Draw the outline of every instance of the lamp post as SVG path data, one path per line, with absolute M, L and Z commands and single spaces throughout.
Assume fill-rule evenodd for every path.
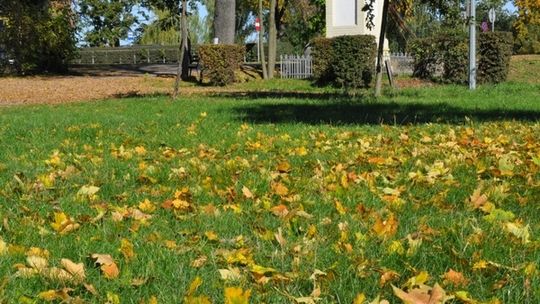
M 476 74 L 477 70 L 476 65 L 476 9 L 475 0 L 470 0 L 469 3 L 470 6 L 469 11 L 470 12 L 469 19 L 469 79 L 469 90 L 476 90 Z

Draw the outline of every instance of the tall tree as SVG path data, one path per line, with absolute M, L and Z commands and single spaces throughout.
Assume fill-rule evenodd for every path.
M 179 91 L 179 86 L 181 78 L 187 78 L 187 67 L 189 64 L 189 59 L 186 63 L 186 52 L 189 52 L 188 39 L 188 32 L 187 25 L 188 27 L 187 14 L 187 0 L 182 0 L 181 26 L 181 38 L 182 36 L 180 47 L 180 57 L 181 59 L 178 66 L 178 70 L 174 90 L 173 99 L 176 99 Z
M 531 51 L 536 52 L 540 52 L 540 45 L 539 36 L 535 36 L 540 34 L 540 0 L 514 0 L 514 3 L 518 9 L 518 17 L 514 25 L 517 36 L 518 42 L 525 44 L 527 40 L 536 40 L 531 44 L 536 44 L 536 47 L 533 47 Z M 536 48 L 538 50 L 533 50 Z
M 218 38 L 220 43 L 227 44 L 231 44 L 235 43 L 235 28 L 236 18 L 235 14 L 236 10 L 236 0 L 216 0 L 215 5 L 214 28 L 214 34 L 216 38 Z
M 138 22 L 137 17 L 131 12 L 138 1 L 132 0 L 79 0 L 78 4 L 80 11 L 82 27 L 88 29 L 84 34 L 84 39 L 89 46 L 98 46 L 96 47 L 108 46 L 113 47 L 120 46 L 120 41 L 127 38 L 132 26 Z
M 70 7 L 56 1 L 38 0 L 1 0 L 0 5 L 0 11 L 7 22 L 0 32 L 0 45 L 4 46 L 8 57 L 14 60 L 14 67 L 17 73 L 22 74 L 30 72 L 64 72 L 67 68 L 68 60 L 72 58 L 75 52 L 75 29 L 73 25 L 73 15 Z
M 269 26 L 268 45 L 268 69 L 267 67 L 268 78 L 271 79 L 273 78 L 275 70 L 276 59 L 277 53 L 277 29 L 276 16 L 276 12 L 277 0 L 270 0 Z

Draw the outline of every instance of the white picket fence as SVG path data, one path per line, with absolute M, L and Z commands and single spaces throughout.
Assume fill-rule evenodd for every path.
M 285 78 L 304 79 L 310 78 L 313 74 L 312 65 L 312 60 L 311 56 L 299 55 L 280 55 L 280 64 L 281 78 Z
M 280 60 L 280 64 L 281 78 L 285 78 L 306 79 L 312 77 L 313 74 L 312 57 L 308 55 L 281 55 Z M 392 66 L 392 70 L 395 74 L 402 75 L 410 75 L 413 71 L 413 59 L 409 54 L 403 53 L 392 53 L 389 57 Z

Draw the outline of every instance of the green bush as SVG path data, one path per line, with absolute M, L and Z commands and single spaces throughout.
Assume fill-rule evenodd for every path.
M 316 82 L 322 85 L 330 83 L 334 81 L 335 77 L 332 67 L 333 63 L 333 52 L 332 43 L 333 39 L 327 38 L 316 38 L 311 41 L 312 52 L 313 76 Z
M 412 41 L 409 45 L 409 51 L 413 57 L 414 61 L 413 72 L 413 76 L 424 79 L 431 79 L 435 77 L 435 75 L 440 74 L 437 70 L 442 70 L 442 64 L 440 56 L 437 50 L 437 45 L 434 38 L 420 38 Z
M 409 46 L 409 50 L 414 58 L 414 69 L 413 76 L 425 79 L 429 79 L 437 82 L 462 84 L 467 82 L 468 74 L 468 45 L 466 37 L 454 34 L 442 34 L 435 37 L 431 37 L 413 40 Z
M 331 38 L 318 38 L 312 41 L 313 53 L 313 69 L 315 81 L 320 84 L 332 83 L 343 88 L 356 88 L 369 86 L 375 71 L 376 46 L 375 37 L 370 35 L 357 35 L 355 36 L 342 36 Z
M 357 35 L 355 36 L 343 36 L 335 37 L 332 44 L 333 52 L 333 70 L 336 77 L 336 84 L 344 88 L 351 88 L 368 87 L 373 77 L 375 70 L 375 62 L 377 47 L 374 36 L 368 35 Z
M 211 84 L 223 86 L 233 83 L 235 80 L 235 71 L 239 69 L 243 61 L 245 53 L 245 47 L 238 45 L 201 45 L 199 48 L 199 55 L 203 73 L 205 77 L 208 77 Z
M 478 81 L 482 83 L 497 83 L 504 82 L 508 76 L 510 60 L 512 54 L 513 38 L 511 32 L 485 32 L 487 33 L 480 33 L 478 50 L 480 59 L 478 65 Z

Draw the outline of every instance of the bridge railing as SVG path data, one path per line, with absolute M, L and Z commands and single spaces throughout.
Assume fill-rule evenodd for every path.
M 127 64 L 151 64 L 178 63 L 179 56 L 180 56 L 178 47 L 174 46 L 139 46 L 135 47 L 100 48 L 80 48 L 77 55 L 71 62 L 72 64 L 91 65 L 103 64 L 104 65 Z

